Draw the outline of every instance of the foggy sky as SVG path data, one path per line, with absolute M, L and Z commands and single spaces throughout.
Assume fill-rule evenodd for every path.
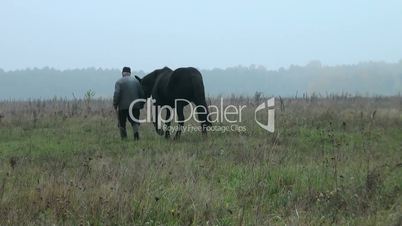
M 291 1 L 270 1 L 202 0 L 141 1 L 123 0 L 112 1 L 98 0 L 66 0 L 62 1 L 48 0 L 0 0 L 0 68 L 8 70 L 48 66 L 61 69 L 90 67 L 119 68 L 126 65 L 147 71 L 167 65 L 173 68 L 181 66 L 193 66 L 206 69 L 217 67 L 225 68 L 229 66 L 257 64 L 272 69 L 297 64 L 303 65 L 312 60 L 320 60 L 326 65 L 352 64 L 364 61 L 382 61 L 394 62 L 402 59 L 402 0 L 372 0 L 366 1 L 348 0 L 326 1 L 319 0 Z

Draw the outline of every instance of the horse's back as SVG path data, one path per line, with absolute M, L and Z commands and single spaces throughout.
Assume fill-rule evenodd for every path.
M 193 81 L 194 79 L 198 80 L 199 79 L 203 80 L 202 79 L 201 73 L 195 68 L 191 67 L 188 67 L 184 68 L 179 68 L 174 71 L 173 72 L 171 76 L 170 80 L 174 82 L 179 82 L 179 83 L 187 81 Z M 172 84 L 174 84 L 173 82 Z
M 174 71 L 171 75 L 170 80 L 168 85 L 169 89 L 173 95 L 173 98 L 184 98 L 193 101 L 200 98 L 205 98 L 200 96 L 200 95 L 204 96 L 204 87 L 201 73 L 195 68 L 191 67 L 186 67 L 184 68 L 179 68 Z

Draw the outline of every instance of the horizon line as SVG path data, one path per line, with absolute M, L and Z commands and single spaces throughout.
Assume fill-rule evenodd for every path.
M 240 64 L 231 66 L 221 67 L 205 68 L 201 68 L 195 67 L 202 71 L 224 70 L 236 68 L 260 68 L 269 71 L 289 70 L 292 67 L 306 67 L 312 65 L 319 64 L 320 67 L 333 67 L 352 66 L 356 66 L 366 64 L 402 64 L 402 57 L 400 60 L 391 62 L 392 61 L 378 60 L 360 61 L 356 63 L 344 64 L 325 64 L 321 62 L 323 61 L 317 60 L 311 60 L 307 63 L 303 65 L 301 64 L 291 64 L 287 66 L 283 66 L 276 69 L 270 69 L 266 66 L 261 64 L 254 64 L 244 65 Z M 68 68 L 58 68 L 51 66 L 43 66 L 41 67 L 28 67 L 16 69 L 6 70 L 0 67 L 0 71 L 8 73 L 9 72 L 36 70 L 50 69 L 51 70 L 63 72 L 63 71 L 84 70 L 94 69 L 97 70 L 108 70 L 112 71 L 117 70 L 122 70 L 116 67 L 112 68 L 91 66 L 84 67 Z M 143 69 L 134 69 L 133 71 L 137 72 L 141 72 L 145 73 L 147 71 Z M 154 70 L 165 67 L 161 66 L 151 70 Z M 190 67 L 188 66 L 182 66 L 185 67 Z

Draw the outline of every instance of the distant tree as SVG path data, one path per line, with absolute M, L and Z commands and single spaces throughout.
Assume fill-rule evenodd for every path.
M 277 70 L 268 70 L 262 66 L 252 65 L 248 67 L 240 66 L 231 67 L 224 69 L 215 68 L 211 70 L 202 70 L 206 92 L 211 96 L 221 95 L 228 96 L 232 94 L 252 96 L 258 91 L 267 96 L 295 96 L 296 92 L 300 94 L 307 93 L 325 94 L 330 93 L 340 93 L 382 95 L 396 95 L 402 91 L 402 60 L 396 63 L 369 62 L 353 65 L 325 66 L 319 61 L 313 61 L 305 66 L 292 65 L 288 68 L 281 68 Z M 99 97 L 111 97 L 112 95 L 115 81 L 120 77 L 120 71 L 115 69 L 90 68 L 66 70 L 61 71 L 48 67 L 39 69 L 35 68 L 23 70 L 7 71 L 0 69 L 0 99 L 17 99 L 63 97 L 72 98 L 70 93 L 74 93 L 78 96 L 86 96 L 89 89 Z M 139 71 L 133 73 L 142 77 L 147 72 Z

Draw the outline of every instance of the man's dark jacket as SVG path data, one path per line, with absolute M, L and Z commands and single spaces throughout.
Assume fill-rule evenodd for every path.
M 117 81 L 115 85 L 115 88 L 113 100 L 113 104 L 115 108 L 118 108 L 118 110 L 127 110 L 132 102 L 140 98 L 144 98 L 144 93 L 140 83 L 135 77 L 129 76 L 124 76 Z M 141 108 L 143 107 L 143 103 L 139 103 L 135 105 L 134 104 L 134 108 Z

